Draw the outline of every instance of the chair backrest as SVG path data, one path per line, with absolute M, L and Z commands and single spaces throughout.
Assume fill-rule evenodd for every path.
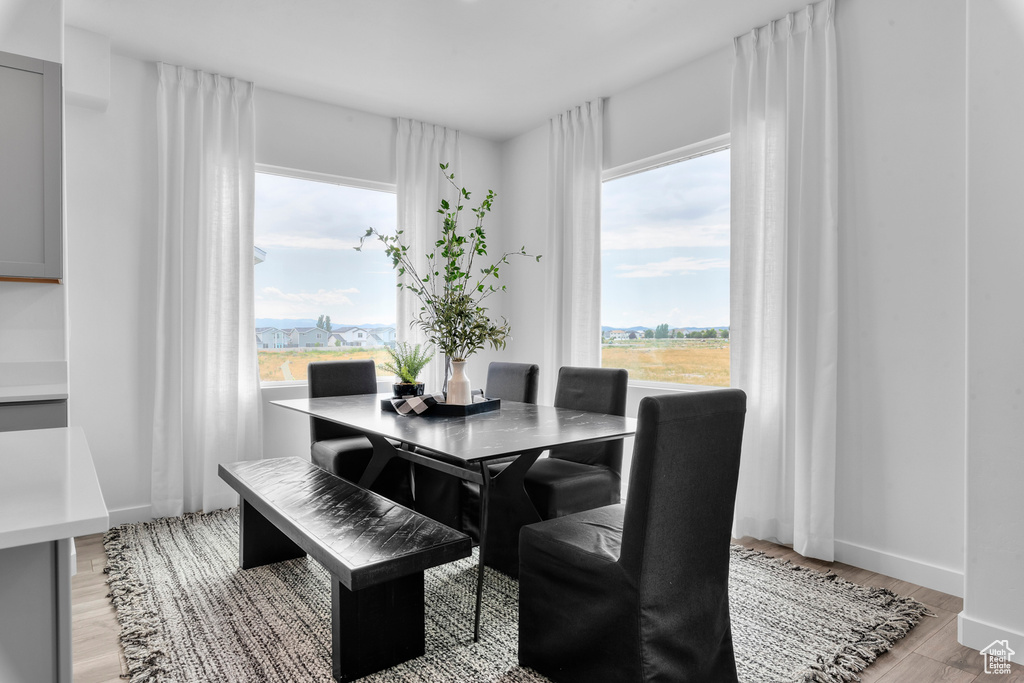
M 372 360 L 331 361 L 317 362 L 308 364 L 308 389 L 310 398 L 376 393 L 377 387 L 375 364 Z M 312 442 L 359 435 L 361 432 L 330 422 L 315 418 L 310 418 L 311 438 Z
M 554 402 L 555 407 L 623 416 L 625 412 L 628 383 L 628 372 L 624 369 L 563 366 L 559 369 Z M 549 456 L 607 468 L 617 475 L 621 474 L 623 446 L 622 439 L 588 444 L 563 446 L 551 449 Z
M 626 572 L 634 577 L 640 593 L 640 611 L 657 621 L 665 633 L 693 633 L 687 624 L 704 623 L 709 639 L 728 626 L 728 585 L 730 541 L 747 396 L 738 388 L 646 397 L 640 402 L 623 526 L 620 562 Z
M 486 390 L 486 397 L 534 404 L 537 402 L 539 369 L 538 365 L 534 364 L 502 362 L 491 362 L 488 367 Z

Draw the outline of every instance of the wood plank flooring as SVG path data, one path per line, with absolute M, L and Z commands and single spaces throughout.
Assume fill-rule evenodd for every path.
M 827 563 L 802 557 L 790 548 L 747 538 L 736 541 L 742 545 L 821 571 L 830 569 L 844 578 L 860 584 L 886 587 L 901 595 L 908 595 L 929 606 L 936 617 L 926 618 L 889 652 L 883 655 L 862 674 L 863 683 L 1024 683 L 1024 667 L 1014 663 L 1012 675 L 984 675 L 982 658 L 977 652 L 962 646 L 956 640 L 956 614 L 962 610 L 962 599 L 890 577 L 841 563 Z M 105 561 L 101 534 L 76 538 L 77 554 L 77 573 L 72 580 L 73 662 L 75 683 L 119 683 L 127 668 L 118 639 L 119 626 L 114 609 L 107 596 L 104 571 Z

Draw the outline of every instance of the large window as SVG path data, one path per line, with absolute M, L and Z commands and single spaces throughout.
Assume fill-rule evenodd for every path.
M 369 358 L 384 360 L 384 347 L 395 344 L 395 273 L 376 245 L 368 243 L 365 252 L 356 252 L 353 248 L 370 225 L 384 232 L 394 232 L 396 221 L 396 196 L 391 192 L 268 173 L 257 173 L 255 187 L 255 338 L 262 381 L 306 380 L 309 361 Z
M 729 149 L 709 150 L 641 170 L 628 169 L 628 173 L 604 181 L 602 203 L 602 366 L 627 368 L 632 380 L 710 386 L 729 386 L 729 278 L 730 182 Z

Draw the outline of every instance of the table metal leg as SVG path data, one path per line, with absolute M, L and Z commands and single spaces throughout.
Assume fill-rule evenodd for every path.
M 523 526 L 541 521 L 541 517 L 525 490 L 524 483 L 526 473 L 543 451 L 539 449 L 525 452 L 499 472 L 492 476 L 489 489 L 490 524 L 486 536 L 487 545 L 484 560 L 488 566 L 514 577 L 518 577 L 519 564 L 518 543 L 520 530 Z
M 480 467 L 482 479 L 480 505 L 480 538 L 475 616 L 474 629 L 474 643 L 479 641 L 482 595 L 485 568 L 484 561 L 487 542 L 487 534 L 490 485 L 491 481 L 490 472 L 486 462 L 481 462 Z

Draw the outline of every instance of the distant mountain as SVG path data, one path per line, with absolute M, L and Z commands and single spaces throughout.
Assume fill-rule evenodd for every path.
M 255 320 L 255 327 L 274 327 L 280 329 L 287 329 L 299 327 L 316 327 L 317 319 L 279 319 L 259 318 Z M 337 323 L 332 320 L 332 331 L 342 327 L 361 327 L 367 329 L 374 329 L 388 327 L 395 327 L 395 324 L 365 324 Z
M 656 329 L 653 327 L 648 328 L 644 326 L 623 327 L 601 326 L 602 333 L 609 332 L 615 330 L 632 331 L 636 332 L 648 329 Z M 729 325 L 720 325 L 718 326 L 696 327 L 688 327 L 677 328 L 670 326 L 670 329 L 680 329 L 688 332 L 693 331 L 699 331 L 709 329 L 729 329 Z
M 624 327 L 604 326 L 601 327 L 602 332 L 608 332 L 613 330 L 634 331 L 642 331 L 648 329 L 654 329 L 643 326 Z

